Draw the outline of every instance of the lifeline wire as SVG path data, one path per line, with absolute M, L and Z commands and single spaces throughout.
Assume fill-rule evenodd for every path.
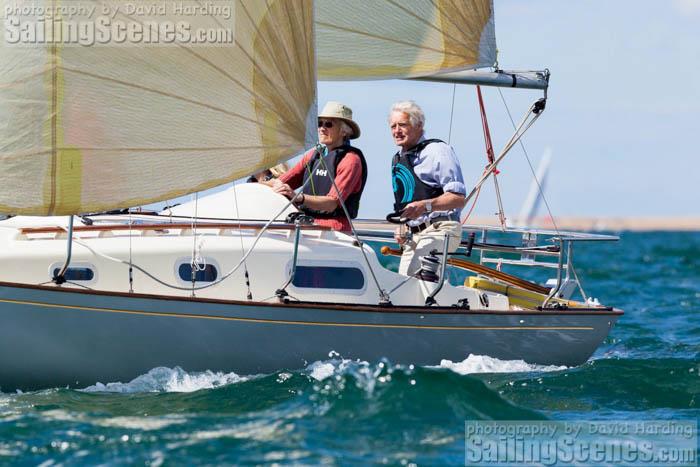
M 254 240 L 250 248 L 236 265 L 219 279 L 204 285 L 195 287 L 183 287 L 171 284 L 159 279 L 140 266 L 133 264 L 133 267 L 140 271 L 156 282 L 166 287 L 178 290 L 189 291 L 206 289 L 222 282 L 237 271 L 254 249 L 262 236 L 268 228 L 292 203 L 293 197 L 280 211 L 265 224 Z M 114 262 L 129 265 L 126 261 L 98 252 L 84 242 L 75 239 L 76 243 L 84 247 L 93 254 Z M 319 161 L 314 164 L 313 171 L 317 168 Z M 308 179 L 301 187 L 302 191 L 308 182 Z M 57 226 L 64 230 L 68 229 L 64 226 Z

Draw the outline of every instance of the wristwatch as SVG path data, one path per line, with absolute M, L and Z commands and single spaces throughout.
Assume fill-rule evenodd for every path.
M 427 200 L 425 204 L 425 208 L 427 213 L 431 213 L 432 211 L 432 200 Z

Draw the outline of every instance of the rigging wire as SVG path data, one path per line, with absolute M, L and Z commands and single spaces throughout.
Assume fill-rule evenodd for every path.
M 133 270 L 132 263 L 133 265 L 132 246 L 132 214 L 129 210 L 129 216 L 128 220 L 129 224 L 129 267 L 128 271 L 129 289 L 129 293 L 133 293 Z
M 245 250 L 243 242 L 243 234 L 241 218 L 237 200 L 237 194 L 236 185 L 234 181 L 233 188 L 234 200 L 236 212 L 238 220 L 240 245 L 242 254 L 244 254 Z M 253 299 L 252 293 L 250 287 L 250 278 L 249 273 L 247 267 L 247 262 L 245 261 L 243 262 L 244 270 L 244 276 L 247 289 L 247 293 L 246 297 L 248 301 Z
M 195 296 L 196 274 L 198 270 L 197 254 L 196 247 L 197 247 L 196 222 L 198 211 L 198 193 L 195 192 L 193 195 L 194 205 L 194 209 L 193 216 L 191 219 L 191 227 L 193 240 L 193 244 L 191 260 L 191 280 L 192 286 L 191 293 L 193 297 Z
M 560 233 L 554 217 L 551 210 L 548 202 L 545 196 L 540 182 L 537 178 L 535 171 L 523 142 L 519 139 L 519 143 L 524 154 L 527 162 L 538 188 L 539 193 L 545 205 L 555 230 L 558 234 Z M 498 88 L 499 94 L 504 105 L 508 116 L 513 128 L 515 128 L 515 123 L 511 113 L 504 96 L 500 88 Z
M 474 195 L 478 193 L 481 187 L 493 172 L 493 171 L 501 161 L 505 157 L 515 144 L 529 129 L 538 119 L 542 113 L 543 105 L 541 99 L 530 106 L 519 125 L 516 128 L 513 134 L 492 164 L 486 167 L 484 172 L 469 194 L 465 198 L 465 204 L 471 200 Z
M 480 86 L 477 85 L 476 88 L 479 105 L 485 144 L 486 146 L 486 153 L 489 164 L 493 164 L 495 158 L 491 136 Z M 493 177 L 498 208 L 497 213 L 502 230 L 505 230 L 506 226 L 506 221 L 500 189 L 497 176 L 501 172 L 496 168 L 494 166 L 493 173 Z
M 453 120 L 455 103 L 456 89 L 456 83 L 453 83 L 452 102 L 451 107 L 450 120 L 447 145 L 451 145 L 451 137 L 453 126 Z
M 561 236 L 561 234 L 555 219 L 539 180 L 538 179 L 528 153 L 522 140 L 518 140 L 527 162 L 538 188 L 538 191 L 545 205 L 555 231 Z M 572 272 L 580 293 L 585 301 L 588 299 L 583 287 L 579 279 L 572 261 L 570 264 Z M 515 123 L 504 96 L 500 88 L 498 88 L 498 91 L 512 125 L 515 129 Z

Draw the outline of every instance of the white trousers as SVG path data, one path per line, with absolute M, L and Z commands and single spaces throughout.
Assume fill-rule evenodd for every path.
M 440 221 L 432 224 L 427 228 L 421 232 L 413 235 L 412 239 L 403 244 L 403 250 L 398 271 L 401 275 L 414 275 L 420 268 L 420 264 L 419 257 L 429 255 L 430 251 L 436 249 L 439 253 L 443 252 L 445 233 L 449 234 L 449 252 L 455 252 L 461 243 L 461 236 L 462 230 L 460 222 L 452 221 Z

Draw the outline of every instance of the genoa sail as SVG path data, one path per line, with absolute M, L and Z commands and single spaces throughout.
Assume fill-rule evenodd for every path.
M 313 1 L 267 0 L 235 0 L 230 42 L 207 45 L 186 43 L 77 46 L 52 39 L 42 43 L 0 44 L 0 172 L 4 180 L 0 187 L 0 212 L 11 214 L 50 215 L 75 214 L 147 204 L 220 185 L 286 159 L 315 143 L 317 105 Z M 220 27 L 220 22 L 214 15 L 191 16 L 192 27 Z M 122 7 L 113 20 L 145 23 L 147 17 L 130 15 Z M 182 20 L 174 11 L 152 18 L 157 21 Z M 49 7 L 62 3 L 55 0 L 41 0 L 32 3 Z M 104 5 L 104 1 L 82 0 L 81 4 Z M 8 0 L 0 0 L 0 7 L 10 6 Z
M 496 61 L 496 46 L 493 4 L 492 0 L 416 0 L 412 1 L 392 0 L 317 0 L 315 22 L 317 43 L 318 77 L 323 80 L 356 80 L 422 77 L 441 73 L 492 66 Z

